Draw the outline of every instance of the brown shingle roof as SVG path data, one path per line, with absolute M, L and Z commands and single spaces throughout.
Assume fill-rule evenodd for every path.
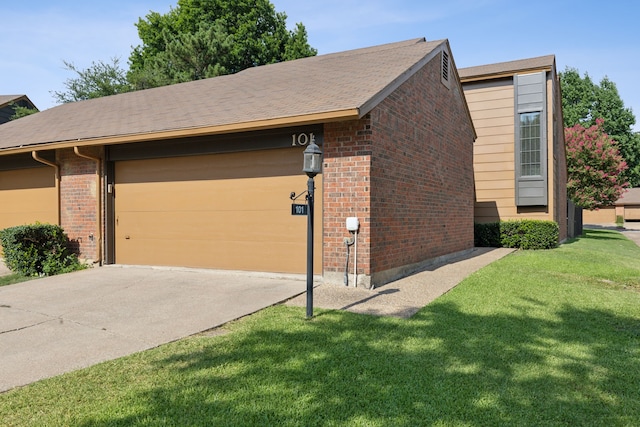
M 635 188 L 630 188 L 616 201 L 615 205 L 640 205 L 640 187 Z
M 401 42 L 307 58 L 248 69 L 236 74 L 61 105 L 4 125 L 0 129 L 0 153 L 60 142 L 79 141 L 78 145 L 118 142 L 160 138 L 189 134 L 204 134 L 317 122 L 329 119 L 362 117 L 380 101 L 433 57 L 447 40 L 427 42 L 423 38 Z
M 9 103 L 17 101 L 23 98 L 23 97 L 26 98 L 26 95 L 0 95 L 0 108 L 1 108 L 9 104 Z
M 539 57 L 511 61 L 477 66 L 457 69 L 461 80 L 461 81 L 470 80 L 474 80 L 478 78 L 489 78 L 493 76 L 500 76 L 506 74 L 531 70 L 546 69 L 553 69 L 555 62 L 555 55 L 548 55 Z

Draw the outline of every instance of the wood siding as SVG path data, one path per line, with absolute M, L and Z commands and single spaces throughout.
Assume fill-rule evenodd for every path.
M 476 222 L 487 222 L 496 221 L 510 215 L 517 215 L 514 202 L 515 198 L 514 129 L 514 91 L 511 79 L 498 81 L 469 84 L 465 86 L 465 94 L 478 137 L 474 145 L 475 210 L 474 214 Z
M 481 223 L 502 220 L 530 218 L 531 219 L 554 220 L 554 200 L 550 196 L 546 207 L 516 207 L 515 134 L 515 94 L 512 77 L 487 81 L 474 82 L 464 84 L 465 95 L 478 137 L 474 145 L 475 206 L 474 213 L 475 221 Z M 553 109 L 547 107 L 547 153 L 553 153 Z M 549 176 L 547 188 L 548 195 L 554 194 L 554 178 L 548 170 Z M 553 89 L 552 80 L 547 79 L 547 93 L 551 95 Z M 549 154 L 545 160 L 549 169 L 552 164 Z

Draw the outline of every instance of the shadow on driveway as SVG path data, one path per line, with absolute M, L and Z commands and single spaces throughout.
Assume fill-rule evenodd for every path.
M 280 275 L 206 270 L 107 266 L 0 287 L 0 392 L 36 381 L 147 349 L 216 327 L 295 296 L 306 290 L 304 276 Z

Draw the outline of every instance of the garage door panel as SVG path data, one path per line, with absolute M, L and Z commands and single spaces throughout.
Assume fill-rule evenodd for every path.
M 133 240 L 162 238 L 170 240 L 180 239 L 201 240 L 280 241 L 291 241 L 293 233 L 298 233 L 303 221 L 291 217 L 289 205 L 284 205 L 280 211 L 244 212 L 225 211 L 221 212 L 207 212 L 204 216 L 202 211 L 182 212 L 136 212 L 120 213 L 117 219 L 118 227 L 116 238 Z M 257 221 L 263 222 L 262 226 L 256 225 Z M 215 224 L 224 224 L 224 226 L 212 226 Z M 301 236 L 295 234 L 296 239 Z
M 301 170 L 302 151 L 295 148 L 248 153 L 240 153 L 172 159 L 157 159 L 117 162 L 115 170 L 115 215 L 116 219 L 115 242 L 117 263 L 197 267 L 299 273 L 306 271 L 306 217 L 292 216 L 289 196 L 292 191 L 299 193 L 306 188 L 307 180 Z M 322 273 L 322 194 L 320 190 L 316 194 L 315 273 Z M 316 188 L 322 188 L 322 175 L 316 177 Z M 251 170 L 257 171 L 257 176 L 250 176 Z
M 127 264 L 136 265 L 148 265 L 148 257 L 153 257 L 154 265 L 181 266 L 196 268 L 221 268 L 233 270 L 258 271 L 293 273 L 301 273 L 306 268 L 306 252 L 300 252 L 298 246 L 289 242 L 274 243 L 268 246 L 258 247 L 252 242 L 233 241 L 217 242 L 199 240 L 195 241 L 182 240 L 177 242 L 173 240 L 154 239 L 149 241 L 140 240 L 121 243 L 120 255 L 129 259 Z M 289 255 L 275 258 L 271 258 L 267 255 L 274 252 Z M 256 251 L 262 251 L 264 256 L 255 256 Z M 221 265 L 225 267 L 215 267 Z
M 626 206 L 624 211 L 625 215 L 625 220 L 640 220 L 640 207 L 630 207 Z
M 202 211 L 223 210 L 234 211 L 240 209 L 262 210 L 270 208 L 281 208 L 283 204 L 290 203 L 289 193 L 306 187 L 306 177 L 302 176 L 295 177 L 280 177 L 228 180 L 196 181 L 137 183 L 121 184 L 117 185 L 117 201 L 129 211 L 154 211 L 165 210 L 167 203 L 171 203 L 178 209 L 185 211 Z
M 135 160 L 126 162 L 129 166 L 118 171 L 117 179 L 119 183 L 198 181 L 223 180 L 236 180 L 244 178 L 255 178 L 291 176 L 301 176 L 302 149 L 289 149 L 287 150 L 270 150 L 240 153 L 231 153 L 192 157 L 183 157 L 147 160 Z M 212 164 L 212 157 L 216 157 L 215 164 Z
M 55 184 L 55 176 L 53 168 L 33 168 L 0 172 L 0 229 L 18 225 L 33 223 L 37 222 L 57 224 L 57 190 Z

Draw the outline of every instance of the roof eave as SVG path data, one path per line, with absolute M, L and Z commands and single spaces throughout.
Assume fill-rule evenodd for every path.
M 271 129 L 293 126 L 299 126 L 338 121 L 358 119 L 362 116 L 358 108 L 346 109 L 326 112 L 253 121 L 195 128 L 189 128 L 123 135 L 61 141 L 32 144 L 23 146 L 0 149 L 0 155 L 18 154 L 28 152 L 91 146 L 123 144 L 160 140 L 222 134 Z
M 506 78 L 511 78 L 516 74 L 533 72 L 544 71 L 552 71 L 554 67 L 550 66 L 545 66 L 541 67 L 534 67 L 518 69 L 510 70 L 497 73 L 491 73 L 475 75 L 464 77 L 460 77 L 460 81 L 463 83 L 497 79 Z

